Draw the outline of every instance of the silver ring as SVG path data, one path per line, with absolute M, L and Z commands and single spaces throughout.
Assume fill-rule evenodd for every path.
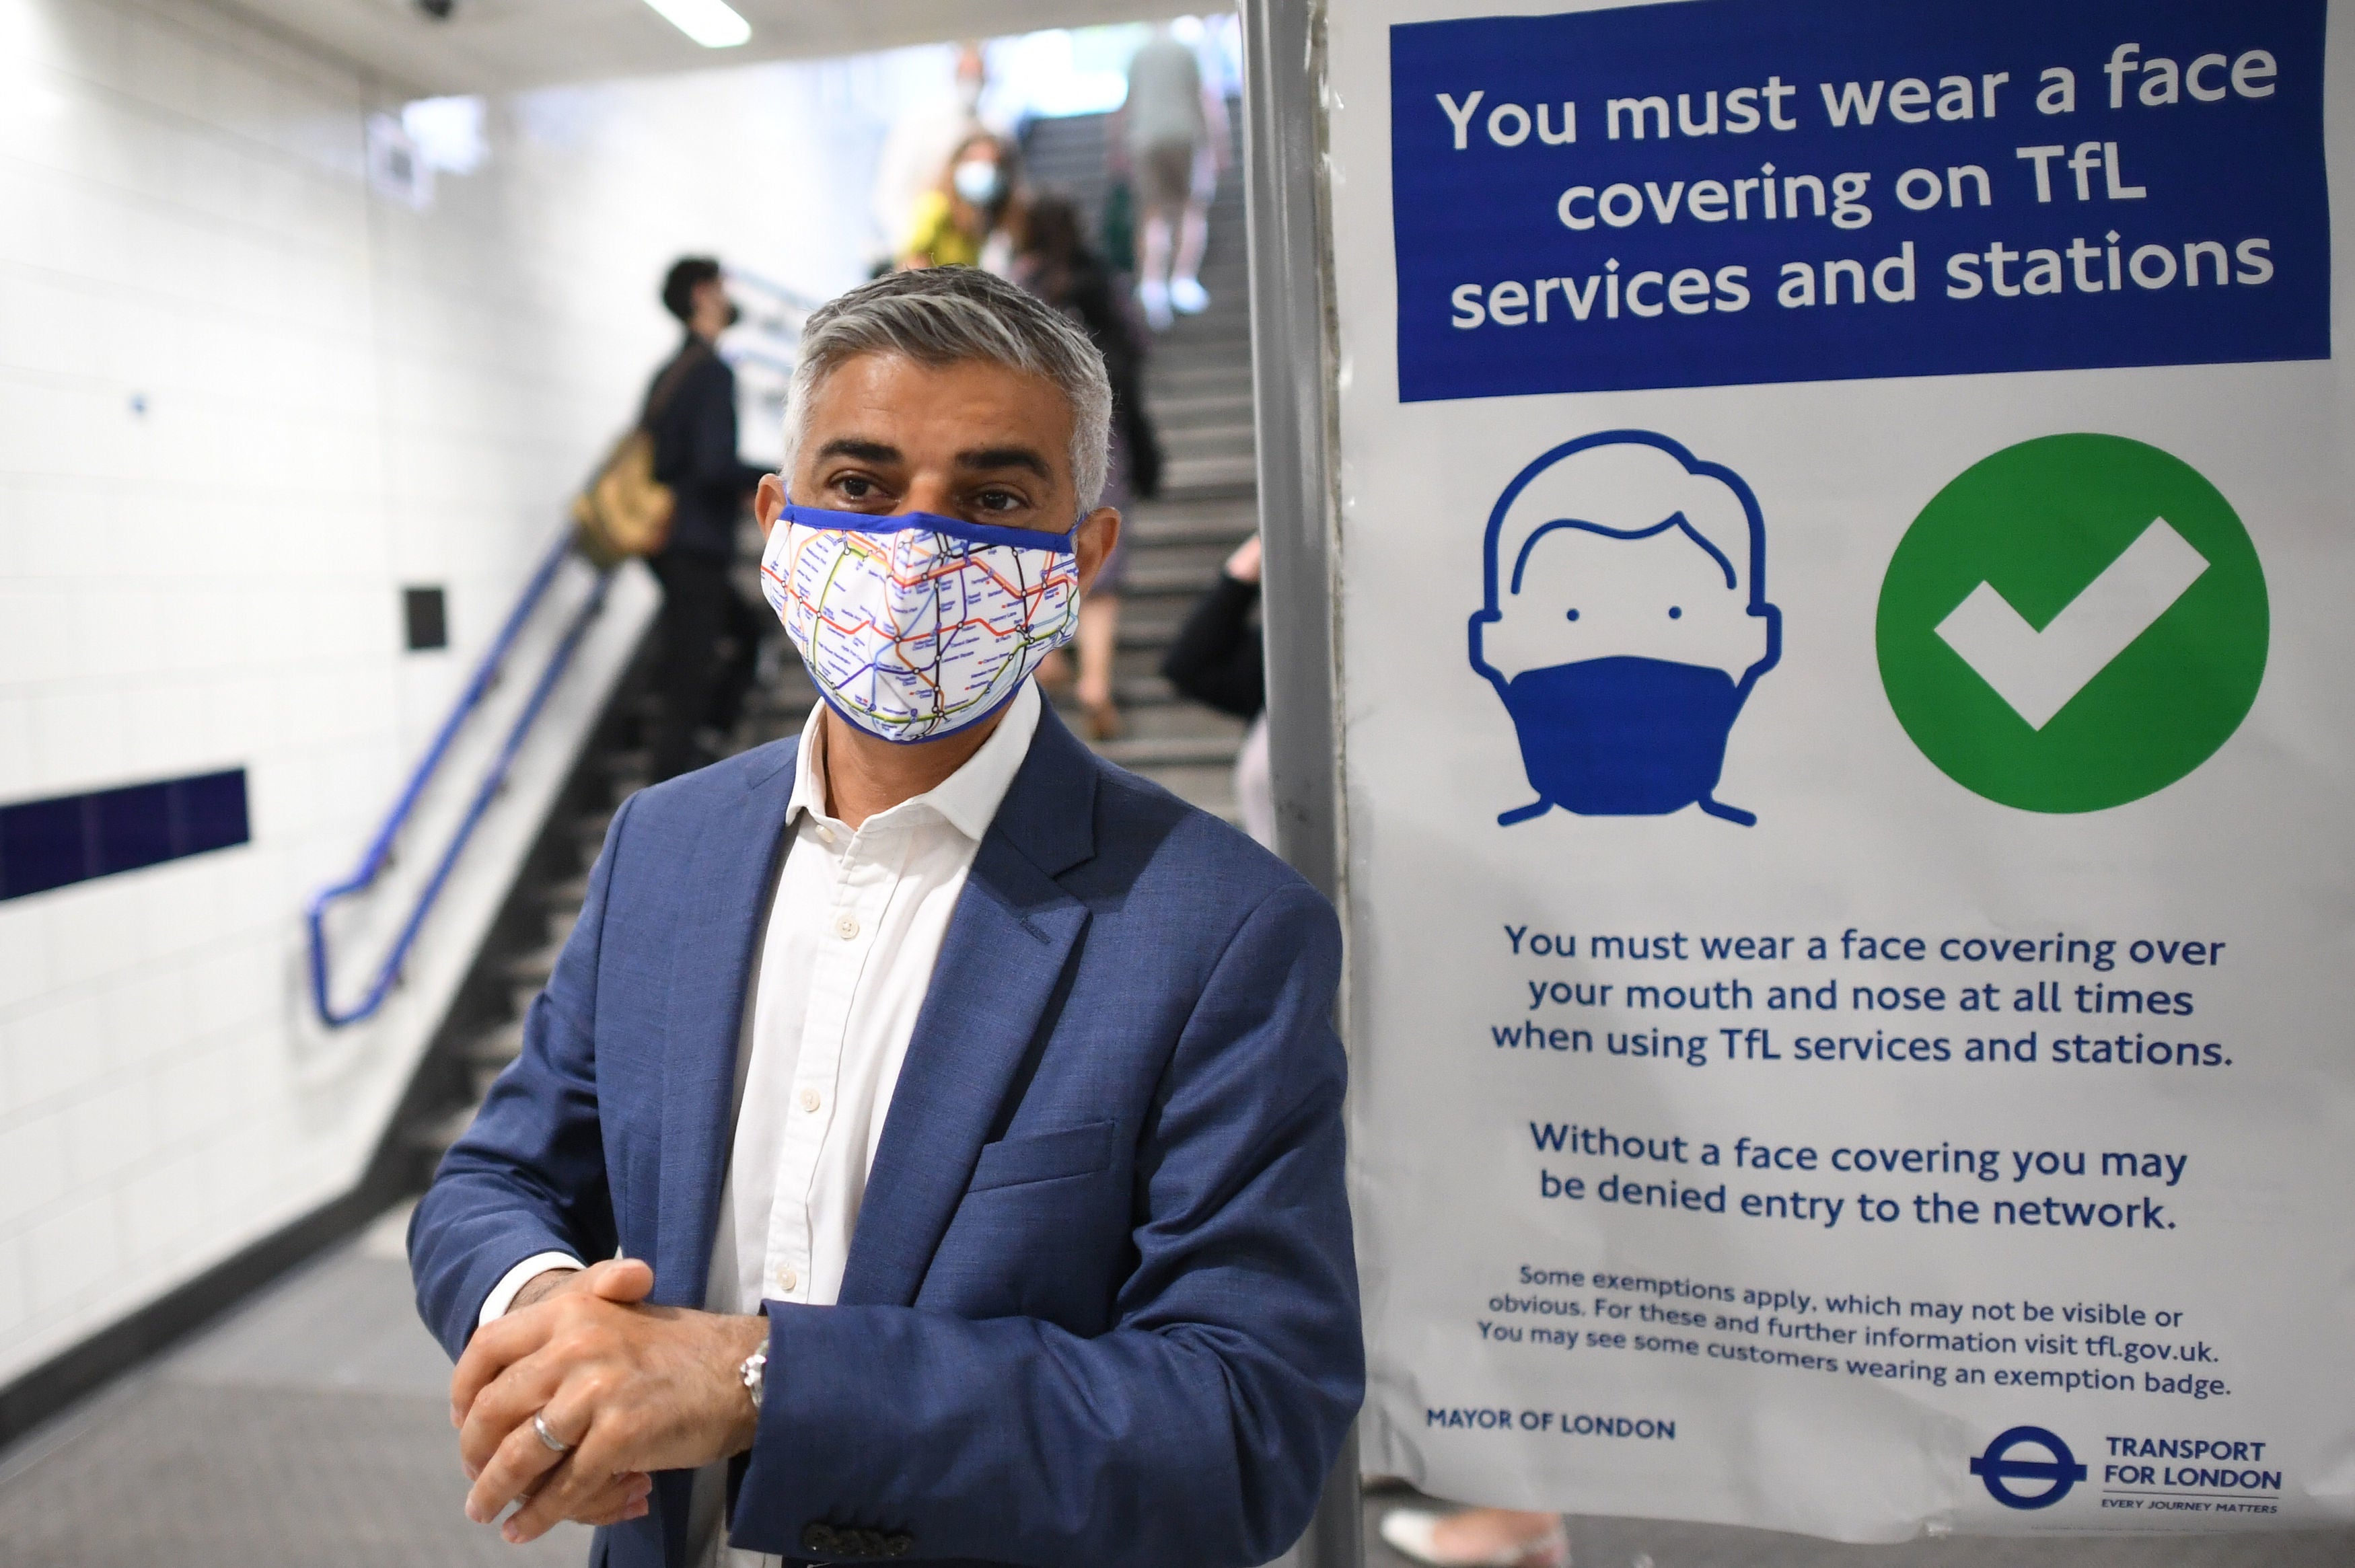
M 551 1452 L 561 1454 L 569 1452 L 574 1445 L 559 1440 L 552 1433 L 544 1419 L 544 1414 L 535 1414 L 532 1423 L 536 1435 L 540 1442 Z

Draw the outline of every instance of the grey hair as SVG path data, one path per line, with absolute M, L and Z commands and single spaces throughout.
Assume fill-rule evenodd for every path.
M 1108 471 L 1112 392 L 1103 356 L 1084 332 L 1059 312 L 1017 285 L 975 267 L 942 266 L 890 273 L 851 290 L 812 313 L 803 331 L 784 420 L 783 473 L 790 484 L 813 396 L 837 368 L 866 354 L 897 354 L 931 366 L 979 361 L 1043 376 L 1062 392 L 1074 416 L 1069 459 L 1082 513 L 1093 509 L 1103 495 Z

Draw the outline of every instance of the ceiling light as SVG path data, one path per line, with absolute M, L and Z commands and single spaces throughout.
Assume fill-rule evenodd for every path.
M 717 48 L 737 47 L 748 41 L 752 33 L 749 23 L 724 0 L 645 0 L 650 7 L 703 48 Z

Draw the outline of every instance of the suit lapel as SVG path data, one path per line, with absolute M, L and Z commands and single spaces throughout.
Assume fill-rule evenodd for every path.
M 654 1300 L 699 1308 L 704 1301 L 728 1148 L 736 1062 L 751 976 L 766 922 L 794 782 L 792 742 L 778 742 L 784 766 L 756 771 L 741 794 L 707 820 L 687 864 L 664 1014 L 666 1033 Z
M 1059 886 L 1054 876 L 1092 854 L 1095 760 L 1047 708 L 1026 759 L 981 846 L 956 906 L 907 1052 L 871 1171 L 839 1298 L 845 1305 L 911 1305 L 1086 926 L 1088 907 Z

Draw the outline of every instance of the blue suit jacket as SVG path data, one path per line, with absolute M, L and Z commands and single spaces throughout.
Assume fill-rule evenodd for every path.
M 1275 1557 L 1303 1531 L 1362 1393 L 1363 1362 L 1343 1163 L 1344 1056 L 1329 1024 L 1341 952 L 1331 906 L 1290 870 L 1226 825 L 1088 753 L 1049 711 L 978 853 L 954 915 L 888 1116 L 836 1307 L 771 1303 L 766 1396 L 730 1520 L 736 1545 L 791 1556 L 1240 1568 Z M 740 1027 L 785 830 L 795 748 L 783 741 L 633 796 L 613 819 L 575 932 L 527 1024 L 525 1049 L 446 1160 L 411 1223 L 410 1253 L 422 1317 L 454 1358 L 499 1277 L 543 1249 L 650 1259 L 659 1303 L 700 1306 L 718 1220 Z M 688 1476 L 659 1477 L 649 1517 L 599 1534 L 610 1568 L 683 1568 Z

